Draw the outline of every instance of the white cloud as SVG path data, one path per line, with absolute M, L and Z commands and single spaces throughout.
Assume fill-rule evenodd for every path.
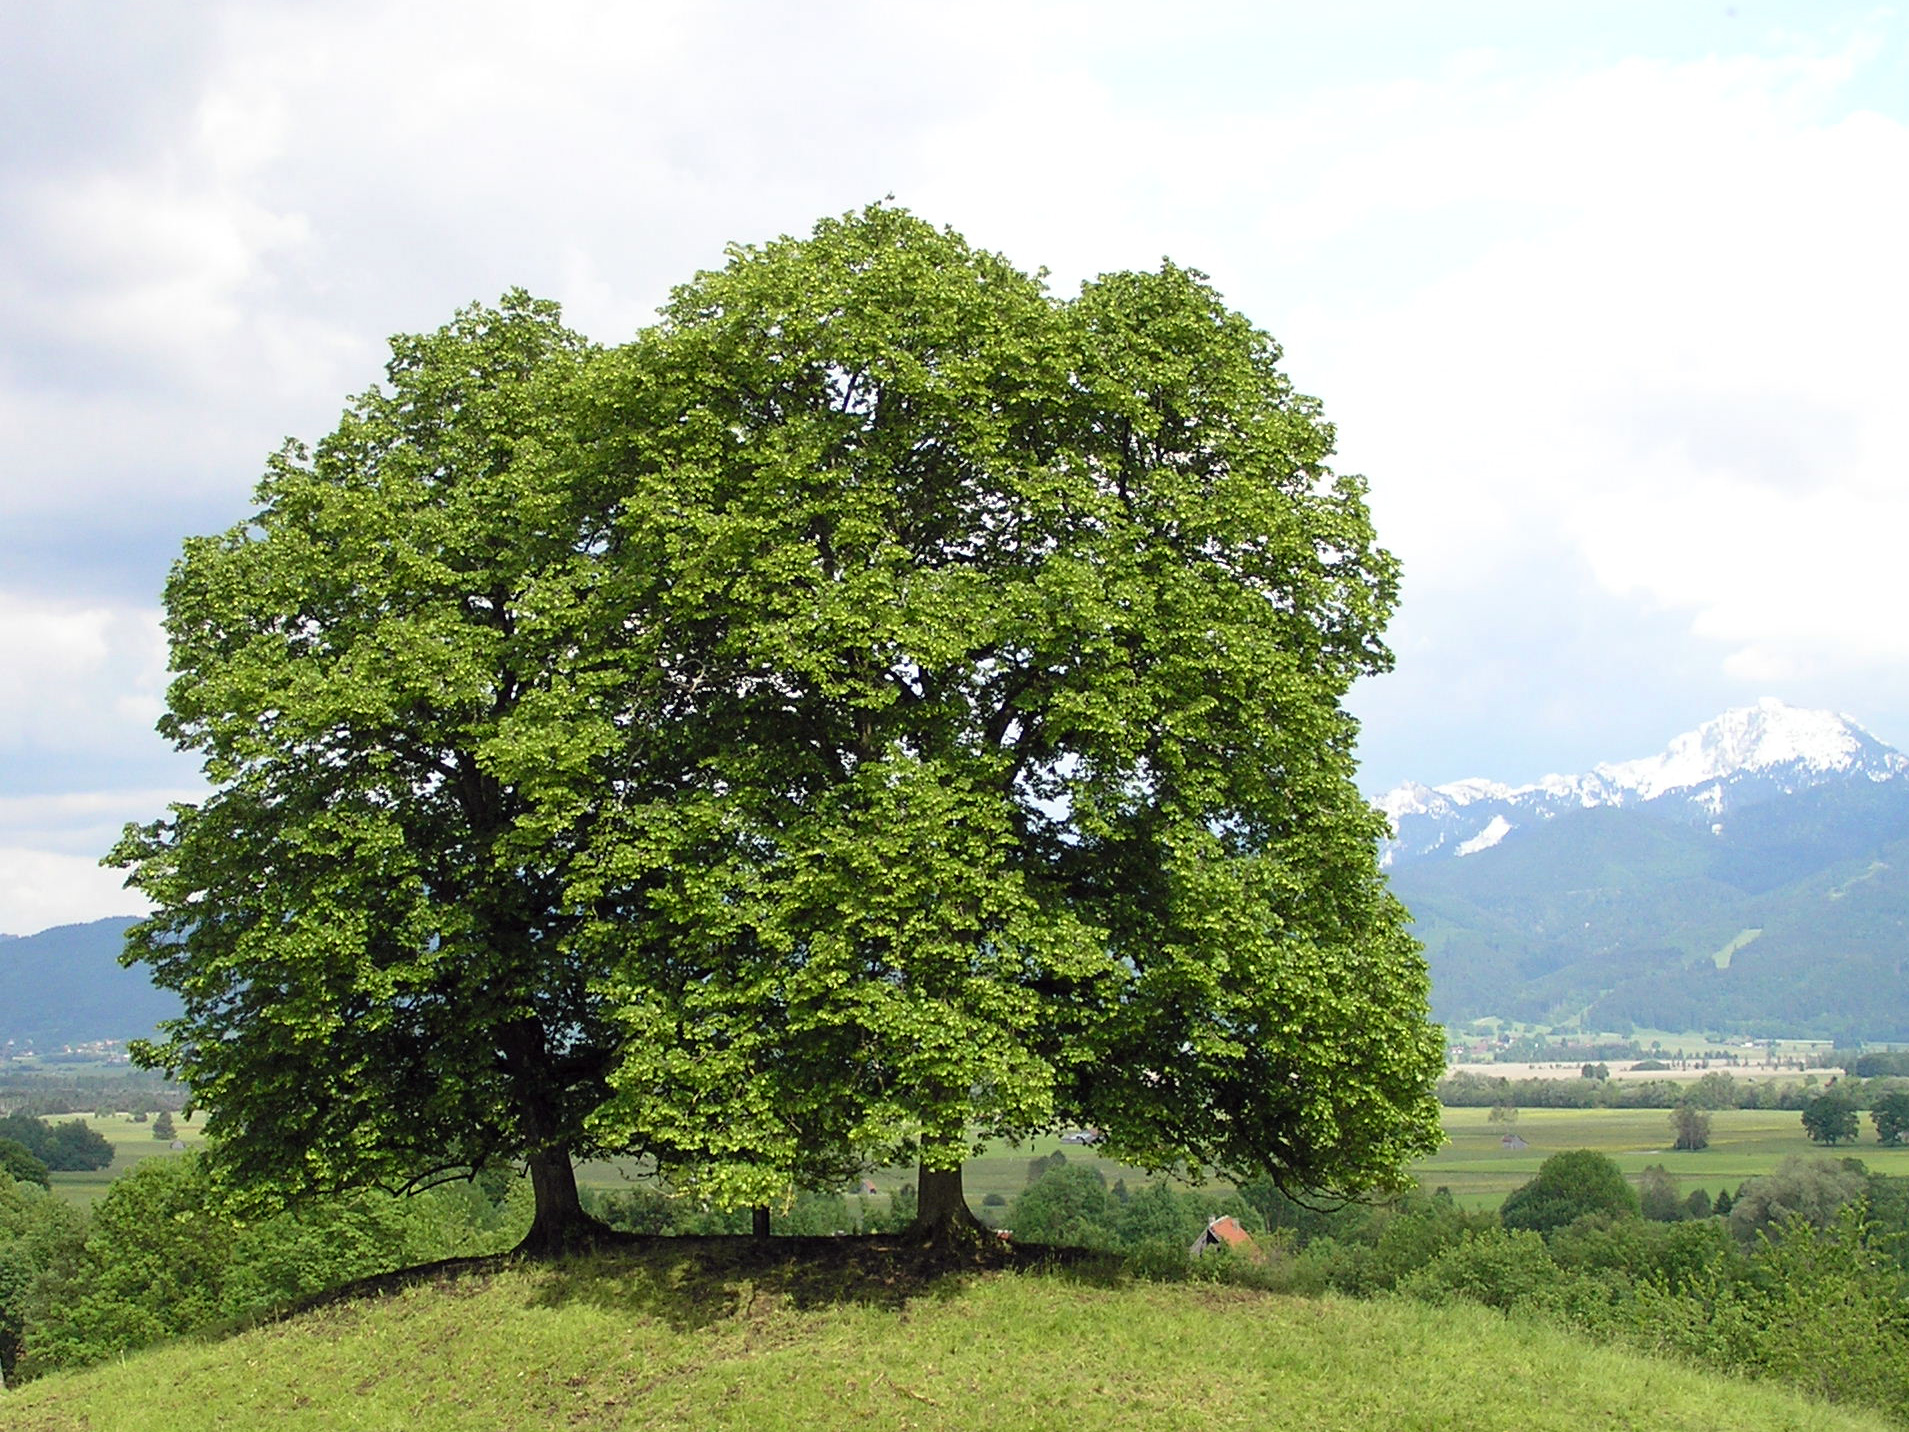
M 1420 593 L 1492 586 L 1533 544 L 1569 543 L 1609 591 L 1686 614 L 1695 635 L 1716 640 L 1733 676 L 1874 668 L 1909 653 L 1899 616 L 1909 592 L 1894 552 L 1909 515 L 1909 355 L 1898 339 L 1909 320 L 1909 193 L 1886 177 L 1909 172 L 1909 128 L 1872 114 L 1822 119 L 1815 112 L 1843 61 L 1744 61 L 1677 66 L 1634 63 L 1529 93 L 1523 111 L 1503 113 L 1504 138 L 1432 126 L 1400 151 L 1429 166 L 1438 153 L 1457 193 L 1543 207 L 1540 216 L 1399 303 L 1374 307 L 1354 322 L 1315 306 L 1298 321 L 1344 433 L 1349 463 L 1373 475 L 1376 512 Z M 1385 156 L 1376 155 L 1352 190 L 1384 193 Z
M 156 611 L 85 604 L 0 592 L 0 753 L 89 751 L 102 754 L 130 743 L 158 745 L 152 726 L 160 711 L 168 653 Z
M 146 914 L 150 906 L 139 893 L 121 889 L 122 873 L 99 868 L 96 860 L 39 850 L 0 846 L 0 933 L 31 934 L 56 925 L 82 923 L 114 915 Z
M 739 0 L 631 5 L 558 0 L 532 17 L 501 0 L 400 5 L 204 5 L 173 17 L 178 64 L 129 66 L 62 100 L 106 132 L 9 181 L 0 240 L 1 521 L 33 526 L 68 585 L 0 595 L 0 756 L 72 758 L 72 787 L 163 784 L 167 774 L 84 775 L 106 749 L 145 750 L 162 679 L 152 613 L 88 595 L 65 547 L 96 539 L 98 514 L 142 513 L 146 563 L 177 534 L 239 519 L 262 458 L 286 432 L 316 438 L 381 365 L 385 333 L 443 323 L 456 306 L 518 283 L 565 300 L 574 324 L 614 342 L 729 240 L 758 241 L 887 194 L 1068 286 L 1084 275 L 1173 257 L 1211 271 L 1229 298 L 1288 345 L 1288 367 L 1340 425 L 1345 467 L 1369 473 L 1382 538 L 1406 559 L 1411 702 L 1376 704 L 1416 731 L 1430 702 L 1520 739 L 1558 723 L 1589 744 L 1603 705 L 1643 704 L 1593 652 L 1624 611 L 1626 640 L 1659 642 L 1641 669 L 1693 661 L 1692 690 L 1751 686 L 1858 710 L 1857 690 L 1909 713 L 1893 536 L 1909 516 L 1909 357 L 1897 340 L 1909 327 L 1909 138 L 1901 108 L 1866 114 L 1848 99 L 1884 72 L 1872 46 L 1893 19 L 1824 20 L 1812 38 L 1721 25 L 1685 59 L 1619 58 L 1625 36 L 1557 27 L 1538 41 L 1497 6 L 1414 20 L 1410 7 L 1372 7 L 1359 44 L 1320 7 L 1194 4 L 1169 27 L 1140 5 L 843 6 L 829 17 Z M 1644 748 L 1714 712 L 1700 709 L 1586 754 L 1593 761 Z M 1346 50 L 1322 81 L 1296 55 Z M 137 80 L 137 122 L 106 123 Z M 1559 611 L 1605 625 L 1558 634 Z M 1532 658 L 1550 640 L 1583 658 Z
M 117 841 L 127 823 L 145 823 L 164 815 L 171 802 L 193 802 L 204 798 L 204 788 L 180 786 L 165 788 L 135 788 L 58 794 L 0 796 L 0 847 L 18 847 L 97 860 Z

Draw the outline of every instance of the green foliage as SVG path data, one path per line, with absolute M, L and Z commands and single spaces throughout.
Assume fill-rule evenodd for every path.
M 1055 1150 L 1049 1154 L 1030 1159 L 1027 1166 L 1026 1184 L 1031 1185 L 1037 1182 L 1049 1172 L 1063 1168 L 1067 1165 L 1067 1156 L 1064 1150 Z
M 680 1203 L 654 1187 L 630 1187 L 607 1191 L 585 1190 L 583 1194 L 585 1206 L 591 1215 L 608 1226 L 629 1233 L 652 1236 L 676 1231 Z
M 1627 1217 L 1588 1215 L 1553 1232 L 1547 1240 L 1553 1259 L 1563 1273 L 1595 1279 L 1615 1288 L 1629 1289 L 1649 1282 L 1679 1292 L 1688 1291 L 1717 1268 L 1737 1269 L 1741 1264 L 1733 1243 L 1721 1221 L 1663 1223 Z
M 1661 1222 L 1673 1222 L 1685 1216 L 1686 1208 L 1676 1180 L 1661 1163 L 1646 1166 L 1640 1176 L 1638 1186 L 1640 1211 L 1646 1219 Z
M 0 1175 L 22 1182 L 36 1183 L 43 1187 L 50 1187 L 49 1172 L 45 1163 L 31 1152 L 27 1146 L 12 1138 L 0 1138 Z
M 51 1171 L 86 1171 L 103 1169 L 112 1163 L 114 1155 L 110 1143 L 80 1119 L 53 1125 L 41 1118 L 18 1113 L 0 1117 L 0 1138 L 17 1142 Z
M 893 1189 L 885 1207 L 875 1206 L 864 1219 L 864 1226 L 867 1231 L 875 1233 L 894 1233 L 910 1227 L 915 1221 L 918 1211 L 918 1189 L 914 1183 L 904 1183 Z
M 176 1130 L 173 1119 L 169 1111 L 162 1110 L 154 1120 L 152 1127 L 152 1136 L 158 1140 L 169 1141 L 175 1138 Z
M 1207 1218 L 1194 1199 L 1181 1193 L 1164 1181 L 1149 1181 L 1123 1202 L 1115 1202 L 1108 1211 L 1113 1223 L 1114 1240 L 1118 1245 L 1129 1248 L 1150 1243 L 1172 1245 L 1184 1252 L 1201 1233 Z
M 1851 1099 L 1839 1090 L 1833 1090 L 1814 1098 L 1802 1112 L 1801 1117 L 1804 1128 L 1813 1141 L 1832 1146 L 1840 1142 L 1854 1141 L 1858 1134 L 1857 1111 Z
M 14 1379 L 27 1331 L 40 1307 L 42 1286 L 56 1270 L 77 1258 L 85 1234 L 79 1215 L 34 1184 L 16 1183 L 0 1174 L 0 1387 Z
M 403 1199 L 367 1192 L 311 1201 L 262 1221 L 250 1222 L 234 1214 L 197 1154 L 145 1160 L 114 1183 L 94 1209 L 82 1246 L 47 1264 L 36 1283 L 24 1339 L 25 1360 L 34 1371 L 93 1363 L 177 1335 L 221 1326 L 357 1278 L 459 1253 L 497 1251 L 522 1234 L 521 1222 L 485 1238 L 456 1193 Z
M 1844 1207 L 1864 1196 L 1867 1184 L 1861 1165 L 1853 1160 L 1837 1162 L 1791 1156 L 1769 1175 L 1748 1180 L 1737 1193 L 1728 1210 L 1729 1225 L 1733 1233 L 1746 1244 L 1792 1220 L 1800 1220 L 1820 1229 L 1831 1225 Z
M 1587 1214 L 1636 1215 L 1639 1211 L 1638 1194 L 1625 1179 L 1615 1162 L 1603 1154 L 1589 1149 L 1557 1154 L 1546 1159 L 1533 1179 L 1509 1195 L 1499 1213 L 1506 1227 L 1546 1233 Z
M 1790 1383 L 1823 1398 L 1869 1403 L 1901 1417 L 1909 1412 L 1909 1325 L 1902 1272 L 1877 1245 L 1859 1203 L 1850 1203 L 1822 1226 L 1794 1216 L 1772 1228 L 1740 1271 L 1720 1262 L 1682 1294 L 1650 1282 L 1638 1287 L 1628 1336 L 1640 1344 Z
M 1257 1224 L 1268 1229 L 1283 1231 L 1302 1243 L 1324 1236 L 1343 1237 L 1370 1217 L 1370 1209 L 1358 1204 L 1294 1199 L 1269 1178 L 1262 1177 L 1242 1184 L 1238 1193 L 1255 1211 Z
M 1909 1091 L 1895 1091 L 1877 1097 L 1872 1104 L 1871 1118 L 1879 1142 L 1888 1146 L 1896 1146 L 1902 1143 L 1905 1135 L 1909 1135 Z
M 1109 1196 L 1104 1178 L 1094 1169 L 1076 1166 L 1051 1169 L 1014 1200 L 1006 1220 L 1017 1242 L 1076 1247 L 1112 1247 L 1115 1243 L 1114 1225 L 1118 1209 Z
M 1339 704 L 1352 679 L 1388 664 L 1378 634 L 1395 601 L 1395 565 L 1374 543 L 1360 482 L 1329 472 L 1330 430 L 1278 369 L 1278 351 L 1187 269 L 1103 276 L 1062 302 L 1002 259 L 881 205 L 732 257 L 676 293 L 661 325 L 611 356 L 591 381 L 614 527 L 588 648 L 640 638 L 643 679 L 665 684 L 667 729 L 627 720 L 624 769 L 646 771 L 667 738 L 674 780 L 636 787 L 592 837 L 590 877 L 571 886 L 622 961 L 611 983 L 625 1035 L 598 1128 L 612 1141 L 644 1135 L 717 1203 L 752 1202 L 858 1155 L 916 1144 L 927 1167 L 951 1168 L 980 1136 L 1025 1134 L 1063 1122 L 1101 1129 L 1109 1152 L 1156 1169 L 1192 1164 L 1346 1191 L 1399 1185 L 1405 1161 L 1438 1140 L 1428 1089 L 1439 1063 L 1421 959 L 1375 866 L 1378 823 L 1352 783 L 1352 723 Z
M 1399 1292 L 1436 1303 L 1463 1298 L 1505 1311 L 1536 1296 L 1556 1280 L 1557 1268 L 1541 1234 L 1532 1231 L 1490 1228 L 1464 1232 L 1458 1240 L 1399 1280 Z
M 576 935 L 579 913 L 566 889 L 591 811 L 614 776 L 604 725 L 579 709 L 575 689 L 605 652 L 582 653 L 568 615 L 595 572 L 603 528 L 571 492 L 569 387 L 587 352 L 550 305 L 513 292 L 498 309 L 469 308 L 439 332 L 393 339 L 388 384 L 359 396 L 315 451 L 291 442 L 269 461 L 254 515 L 218 536 L 190 539 L 165 588 L 172 682 L 161 733 L 201 758 L 213 793 L 125 836 L 110 857 L 157 908 L 128 934 L 127 956 L 185 1002 L 158 1042 L 134 1045 L 135 1058 L 185 1080 L 206 1110 L 214 1172 L 261 1210 L 301 1193 L 417 1179 L 507 1156 L 529 1159 L 561 1222 L 572 1154 L 602 1149 L 582 1120 L 601 1100 L 610 1026 Z
M 1711 1127 L 1711 1117 L 1707 1111 L 1693 1102 L 1682 1102 L 1671 1112 L 1670 1123 L 1674 1140 L 1673 1147 L 1680 1151 L 1699 1151 L 1708 1147 Z
M 1909 1049 L 1877 1051 L 1860 1054 L 1848 1063 L 1848 1073 L 1862 1079 L 1893 1076 L 1909 1077 Z

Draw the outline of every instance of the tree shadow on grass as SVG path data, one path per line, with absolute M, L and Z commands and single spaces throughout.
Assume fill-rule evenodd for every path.
M 683 1236 L 646 1238 L 556 1264 L 542 1281 L 536 1301 L 549 1307 L 581 1301 L 623 1313 L 653 1317 L 679 1331 L 700 1329 L 742 1313 L 750 1302 L 766 1299 L 802 1310 L 849 1305 L 901 1310 L 914 1300 L 951 1298 L 978 1275 L 1004 1271 L 1041 1272 L 1111 1284 L 1119 1277 L 1119 1261 L 1089 1250 L 997 1243 L 964 1248 L 925 1247 L 889 1237 L 838 1235 L 809 1237 Z
M 582 1303 L 628 1315 L 654 1318 L 677 1331 L 694 1331 L 739 1315 L 751 1303 L 764 1298 L 803 1310 L 848 1305 L 901 1310 L 919 1298 L 951 1298 L 978 1275 L 1002 1271 L 1039 1272 L 1097 1286 L 1114 1286 L 1125 1277 L 1123 1259 L 1096 1250 L 994 1242 L 965 1246 L 924 1246 L 893 1237 L 848 1235 L 756 1238 L 745 1235 L 615 1235 L 591 1249 L 558 1259 L 532 1260 L 513 1253 L 447 1260 L 362 1279 L 281 1310 L 283 1317 L 335 1303 L 382 1296 L 423 1284 L 450 1286 L 515 1268 L 539 1269 L 532 1305 L 551 1307 Z

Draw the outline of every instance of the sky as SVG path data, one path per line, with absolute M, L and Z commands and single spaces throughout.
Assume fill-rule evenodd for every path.
M 1847 712 L 1891 745 L 1909 746 L 1909 23 L 1889 6 L 1701 0 L 1397 3 L 885 3 L 430 3 L 0 2 L 0 931 L 18 933 L 142 908 L 97 861 L 121 828 L 201 792 L 196 765 L 153 734 L 167 675 L 159 592 L 184 539 L 241 521 L 269 451 L 330 432 L 347 398 L 379 379 L 389 334 L 438 328 L 461 306 L 520 286 L 563 303 L 569 324 L 608 344 L 646 325 L 673 285 L 722 262 L 725 244 L 759 242 L 887 197 L 1071 291 L 1085 277 L 1173 260 L 1197 268 L 1284 349 L 1286 369 L 1338 427 L 1338 469 L 1365 474 L 1380 538 L 1404 563 L 1394 671 L 1354 688 L 1365 789 L 1482 775 L 1513 782 L 1649 754 L 1703 720 L 1766 695 Z

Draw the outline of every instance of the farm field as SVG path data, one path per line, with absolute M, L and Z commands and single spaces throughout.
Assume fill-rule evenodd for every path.
M 98 1198 L 112 1182 L 144 1159 L 172 1154 L 171 1142 L 154 1139 L 151 1121 L 137 1123 L 127 1114 L 53 1117 L 49 1122 L 64 1123 L 75 1117 L 103 1136 L 114 1148 L 115 1158 L 108 1167 L 94 1171 L 55 1172 L 50 1176 L 53 1193 L 70 1203 L 89 1204 Z M 175 1139 L 194 1149 L 203 1143 L 202 1119 L 190 1120 L 175 1113 Z
M 1648 1164 L 1663 1164 L 1684 1191 L 1734 1189 L 1746 1179 L 1768 1173 L 1786 1156 L 1860 1158 L 1874 1172 L 1909 1176 L 1909 1147 L 1890 1149 L 1877 1145 L 1865 1114 L 1860 1141 L 1831 1149 L 1809 1142 L 1795 1111 L 1723 1110 L 1713 1113 L 1710 1148 L 1696 1153 L 1672 1152 L 1667 1112 L 1659 1110 L 1595 1109 L 1524 1109 L 1513 1125 L 1489 1122 L 1487 1108 L 1453 1108 L 1442 1111 L 1448 1144 L 1435 1156 L 1414 1166 L 1413 1172 L 1427 1191 L 1444 1185 L 1465 1208 L 1496 1207 L 1508 1193 L 1531 1178 L 1545 1158 L 1560 1151 L 1588 1147 L 1610 1155 L 1628 1175 L 1636 1176 Z M 1091 1148 L 1043 1136 L 1014 1149 L 1000 1144 L 964 1166 L 964 1186 L 971 1206 L 979 1210 L 990 1193 L 1010 1201 L 1027 1185 L 1029 1161 L 1059 1151 L 1070 1163 L 1098 1169 L 1110 1184 L 1123 1177 L 1135 1189 L 1149 1177 L 1144 1171 L 1096 1155 Z M 169 1144 L 151 1138 L 151 1126 L 119 1115 L 84 1120 L 115 1145 L 116 1161 L 104 1171 L 53 1174 L 53 1189 L 69 1202 L 91 1204 L 112 1181 L 141 1160 L 170 1153 Z M 579 1168 L 579 1183 L 601 1189 L 624 1187 L 641 1171 L 635 1160 L 590 1163 Z M 874 1202 L 914 1179 L 914 1168 L 898 1166 L 873 1173 Z M 177 1119 L 179 1138 L 192 1148 L 203 1142 L 198 1123 Z M 1500 1141 L 1509 1130 L 1527 1142 L 1523 1150 L 1506 1150 Z
M 1524 1109 L 1514 1124 L 1490 1123 L 1488 1108 L 1444 1109 L 1443 1125 L 1449 1142 L 1438 1154 L 1413 1169 L 1425 1189 L 1447 1186 L 1462 1207 L 1496 1207 L 1508 1193 L 1531 1178 L 1545 1158 L 1562 1151 L 1589 1147 L 1612 1157 L 1627 1175 L 1636 1176 L 1646 1165 L 1661 1164 L 1677 1179 L 1684 1194 L 1701 1187 L 1714 1195 L 1726 1187 L 1733 1192 L 1744 1179 L 1768 1173 L 1787 1156 L 1861 1158 L 1873 1172 L 1909 1176 L 1909 1148 L 1885 1148 L 1875 1142 L 1866 1114 L 1862 1119 L 1862 1139 L 1833 1149 L 1812 1143 L 1805 1135 L 1798 1112 L 1773 1110 L 1719 1110 L 1712 1115 L 1709 1149 L 1696 1152 L 1674 1152 L 1666 1110 L 1599 1109 Z M 1526 1141 L 1524 1149 L 1506 1150 L 1501 1141 L 1509 1131 Z

